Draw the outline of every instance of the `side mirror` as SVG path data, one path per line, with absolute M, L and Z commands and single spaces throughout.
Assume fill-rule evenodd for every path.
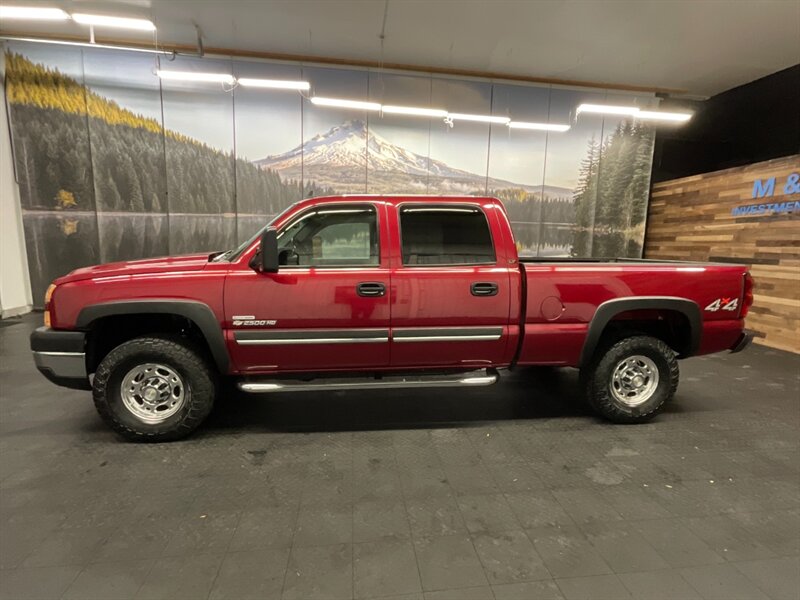
M 271 273 L 278 272 L 279 266 L 278 255 L 277 232 L 274 227 L 267 227 L 263 232 L 261 238 L 258 256 L 258 270 L 262 272 Z

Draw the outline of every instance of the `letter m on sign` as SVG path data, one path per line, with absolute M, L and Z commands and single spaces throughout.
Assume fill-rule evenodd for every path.
M 775 177 L 773 177 L 765 180 L 757 179 L 754 182 L 752 194 L 752 198 L 761 198 L 774 195 L 775 183 Z

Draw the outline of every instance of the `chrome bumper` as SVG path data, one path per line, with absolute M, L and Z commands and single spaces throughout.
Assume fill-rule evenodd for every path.
M 45 369 L 51 371 L 58 376 L 75 379 L 87 376 L 85 364 L 85 353 L 67 352 L 56 352 L 34 351 L 34 362 L 39 370 Z
M 46 327 L 40 327 L 31 334 L 30 342 L 36 367 L 49 381 L 61 386 L 76 389 L 91 389 L 86 368 L 85 336 L 83 332 L 53 330 Z

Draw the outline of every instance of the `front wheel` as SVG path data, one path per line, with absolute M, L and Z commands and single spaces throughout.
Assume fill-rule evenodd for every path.
M 124 438 L 134 441 L 173 441 L 187 436 L 199 426 L 211 411 L 216 393 L 214 375 L 203 356 L 180 339 L 153 337 L 142 337 L 128 341 L 113 349 L 98 366 L 93 383 L 93 396 L 95 405 L 100 415 L 108 425 Z
M 611 346 L 604 354 L 590 364 L 582 374 L 586 385 L 586 392 L 590 404 L 597 413 L 614 423 L 640 423 L 652 419 L 674 395 L 679 381 L 679 370 L 675 353 L 664 341 L 648 336 L 636 336 L 623 339 Z

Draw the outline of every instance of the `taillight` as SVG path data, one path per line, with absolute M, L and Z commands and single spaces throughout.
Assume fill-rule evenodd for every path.
M 744 276 L 744 285 L 742 307 L 740 315 L 740 318 L 745 318 L 747 315 L 749 310 L 753 303 L 754 299 L 753 288 L 754 290 L 754 282 L 750 273 L 746 272 Z

